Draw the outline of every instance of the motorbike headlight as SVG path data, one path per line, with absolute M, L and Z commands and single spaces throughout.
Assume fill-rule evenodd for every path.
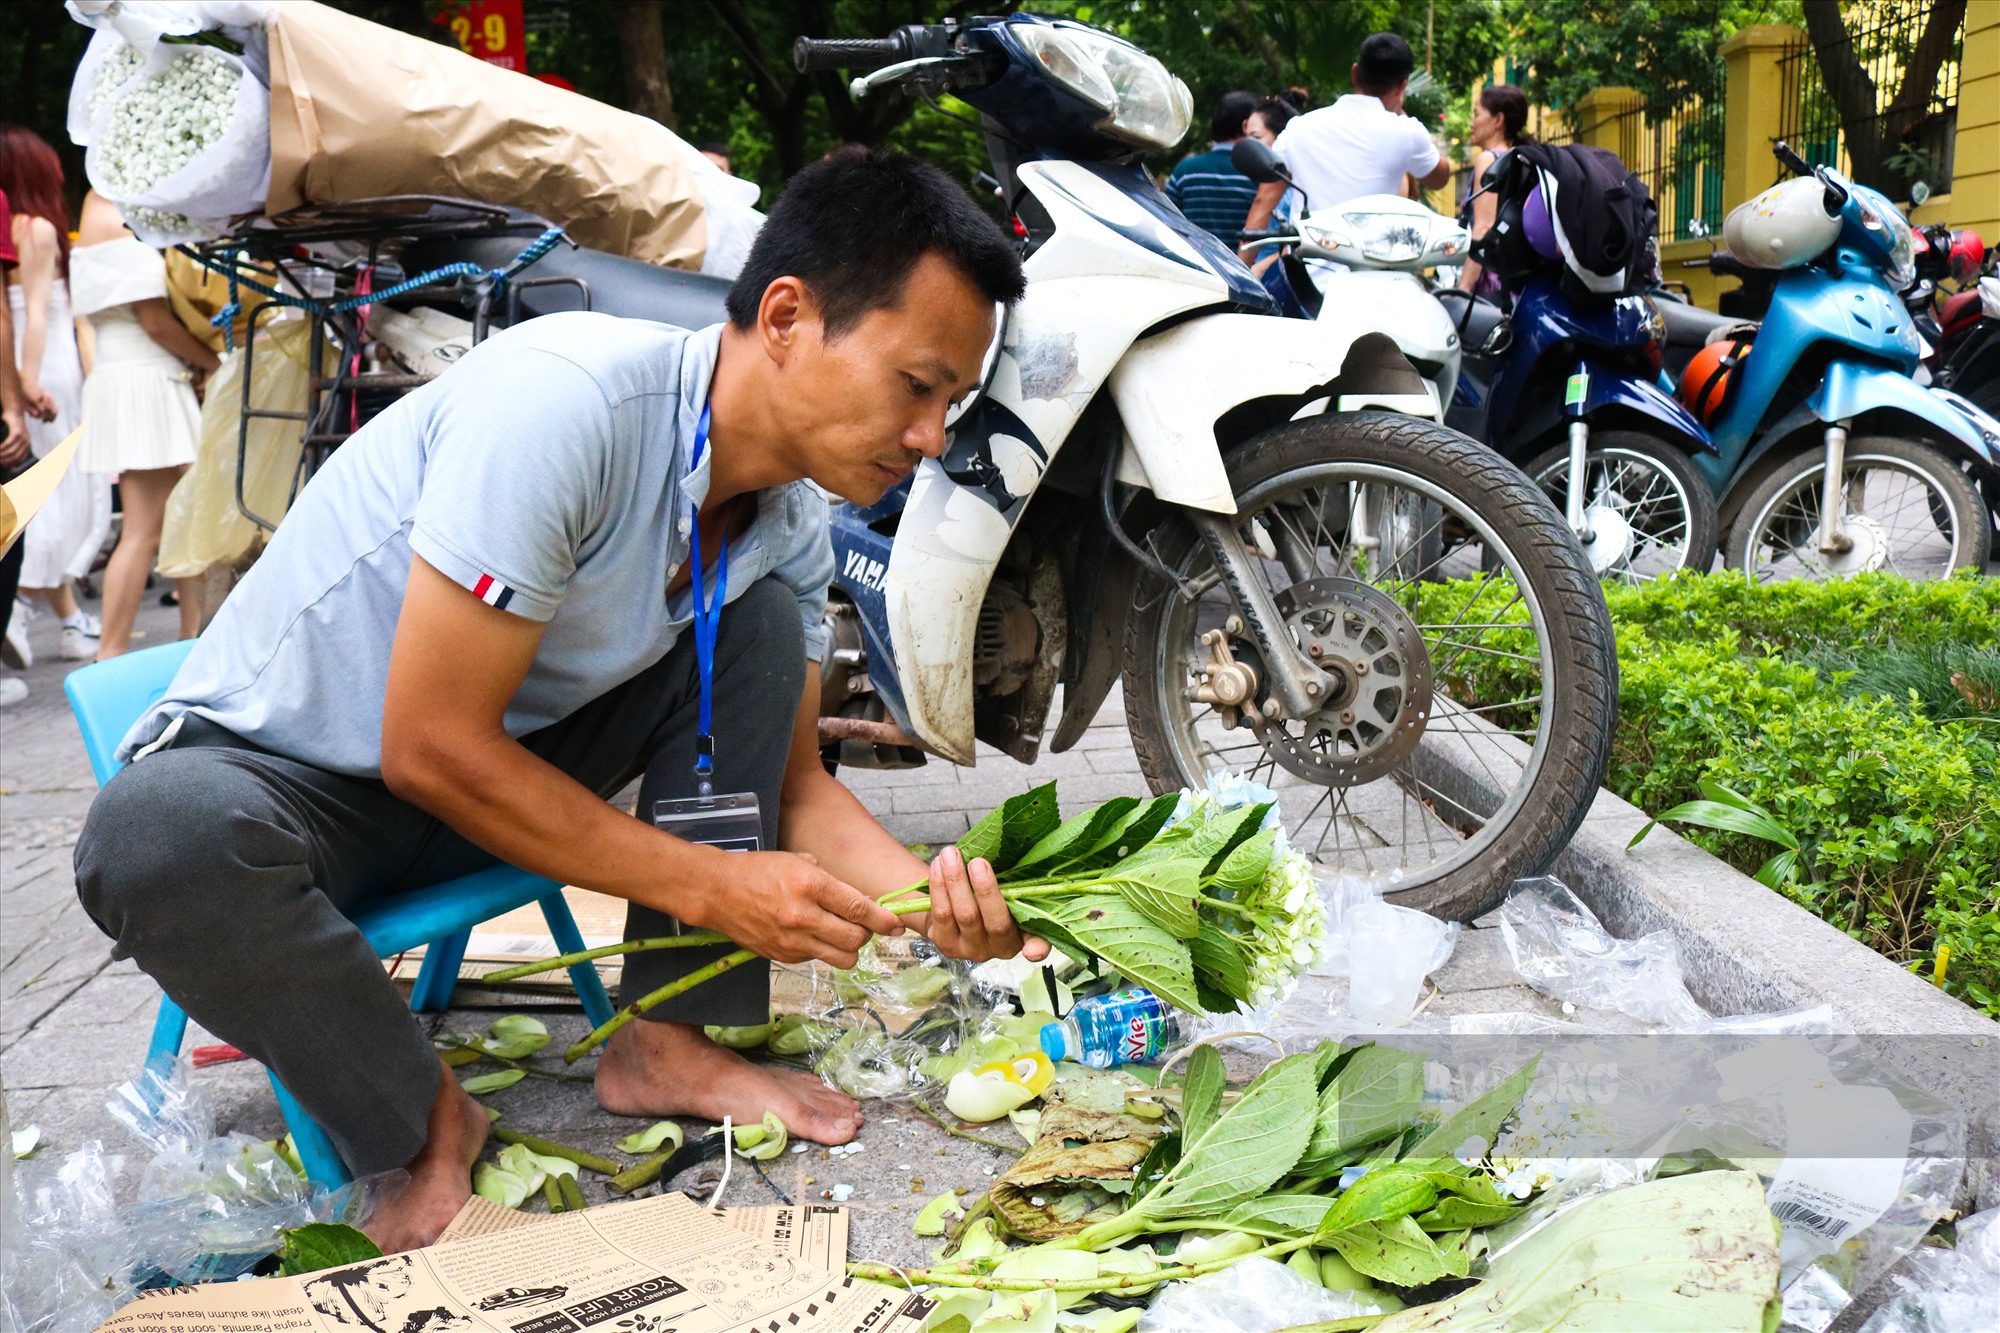
M 1351 243 L 1370 261 L 1388 264 L 1410 263 L 1421 257 L 1429 245 L 1430 229 L 1427 221 L 1408 213 L 1348 213 L 1344 219 Z
M 1893 239 L 1886 262 L 1886 274 L 1892 286 L 1900 291 L 1916 280 L 1913 231 L 1899 213 L 1889 209 L 1886 215 L 1886 229 Z
M 1143 147 L 1162 150 L 1176 146 L 1186 134 L 1192 119 L 1192 97 L 1184 83 L 1158 60 L 1137 47 L 1101 30 L 1067 22 L 1049 24 L 1025 23 L 1011 25 L 1013 35 L 1048 74 L 1074 93 L 1109 113 L 1095 128 Z

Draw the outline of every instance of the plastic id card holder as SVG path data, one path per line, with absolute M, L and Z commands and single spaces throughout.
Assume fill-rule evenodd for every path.
M 653 821 L 659 829 L 685 841 L 709 845 L 728 851 L 761 851 L 761 815 L 758 797 L 753 791 L 700 797 L 665 799 L 654 802 Z

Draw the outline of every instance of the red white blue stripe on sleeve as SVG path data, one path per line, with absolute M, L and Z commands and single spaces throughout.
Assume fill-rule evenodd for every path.
M 514 595 L 514 589 L 501 583 L 489 574 L 482 572 L 472 589 L 473 593 L 488 605 L 505 610 Z

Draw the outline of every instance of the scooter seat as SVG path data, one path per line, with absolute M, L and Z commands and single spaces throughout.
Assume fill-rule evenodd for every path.
M 534 279 L 573 278 L 588 286 L 588 309 L 624 317 L 645 319 L 696 330 L 725 320 L 724 298 L 731 284 L 727 279 L 672 269 L 603 252 L 561 245 L 522 272 L 518 281 L 530 285 Z M 494 237 L 467 241 L 428 243 L 414 247 L 404 263 L 411 272 L 463 260 L 489 267 L 504 267 L 519 254 L 523 243 L 518 237 Z M 520 318 L 585 308 L 582 291 L 572 282 L 522 286 L 518 295 Z M 496 302 L 492 316 L 496 325 L 507 319 L 504 303 Z
M 1655 296 L 1654 303 L 1664 322 L 1669 346 L 1697 350 L 1708 342 L 1715 331 L 1755 322 L 1718 314 L 1680 301 Z

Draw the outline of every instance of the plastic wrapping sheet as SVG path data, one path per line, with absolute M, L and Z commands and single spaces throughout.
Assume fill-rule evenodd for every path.
M 1560 881 L 1550 876 L 1517 881 L 1499 910 L 1502 932 L 1517 972 L 1537 990 L 1556 999 L 1592 1007 L 1610 1009 L 1678 1031 L 1697 1031 L 1711 1016 L 1689 996 L 1684 983 L 1678 945 L 1669 933 L 1659 930 L 1629 941 L 1611 937 L 1591 911 Z
M 1956 1245 L 1951 1249 L 1920 1247 L 1888 1275 L 1888 1295 L 1861 1327 L 1860 1333 L 1987 1333 L 2000 1327 L 2000 1209 L 1991 1209 L 1962 1218 L 1956 1225 Z
M 9 1327 L 25 1333 L 66 1333 L 95 1327 L 144 1289 L 165 1284 L 233 1278 L 250 1270 L 279 1247 L 281 1231 L 314 1222 L 362 1223 L 380 1200 L 400 1191 L 409 1178 L 402 1170 L 380 1174 L 326 1193 L 299 1177 L 266 1142 L 244 1134 L 215 1135 L 213 1111 L 189 1077 L 187 1062 L 151 1063 L 141 1076 L 115 1090 L 106 1108 L 151 1155 L 141 1172 L 134 1204 L 117 1204 L 118 1183 L 135 1165 L 93 1140 L 65 1158 L 22 1162 L 15 1177 L 17 1229 L 7 1239 L 2 1290 Z
M 1329 1290 L 1306 1280 L 1281 1263 L 1264 1257 L 1246 1260 L 1206 1276 L 1170 1283 L 1161 1289 L 1139 1321 L 1137 1333 L 1268 1333 L 1297 1326 L 1380 1313 L 1388 1308 L 1370 1299 L 1368 1293 Z

